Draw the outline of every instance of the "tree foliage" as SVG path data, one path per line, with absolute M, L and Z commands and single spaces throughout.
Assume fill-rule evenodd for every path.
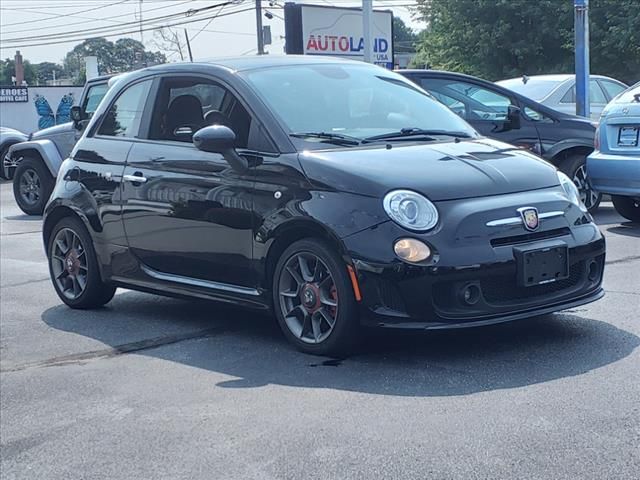
M 416 50 L 414 44 L 418 41 L 418 36 L 412 29 L 407 26 L 403 20 L 399 17 L 393 16 L 393 39 L 395 52 L 412 52 Z
M 8 58 L 4 60 L 0 60 L 0 85 L 7 86 L 12 84 L 12 79 L 15 75 L 15 60 L 12 58 Z M 23 60 L 25 81 L 30 85 L 35 84 L 37 76 L 36 69 L 33 64 L 26 60 Z
M 120 73 L 149 65 L 166 62 L 166 57 L 160 52 L 148 52 L 142 43 L 136 40 L 128 38 L 119 39 L 115 43 L 103 38 L 92 38 L 85 41 L 73 48 L 65 57 L 63 63 L 66 70 L 76 76 L 81 76 L 84 71 L 84 56 L 96 56 L 98 61 L 98 69 L 100 74 Z
M 417 0 L 416 17 L 426 22 L 427 28 L 420 37 L 416 64 L 428 64 L 433 68 L 462 72 L 493 80 L 523 75 L 550 73 L 570 73 L 574 71 L 574 34 L 573 1 L 567 0 Z M 590 0 L 590 48 L 592 73 L 604 74 L 630 83 L 640 78 L 640 13 L 637 0 Z

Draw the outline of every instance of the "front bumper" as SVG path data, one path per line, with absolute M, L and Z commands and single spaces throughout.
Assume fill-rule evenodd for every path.
M 587 173 L 591 186 L 596 190 L 602 193 L 626 196 L 640 196 L 640 157 L 627 155 L 616 155 L 603 153 L 598 151 L 591 154 L 587 159 Z
M 459 328 L 497 323 L 550 313 L 595 301 L 604 295 L 601 285 L 605 259 L 605 240 L 589 217 L 560 196 L 547 190 L 527 193 L 439 203 L 440 217 L 449 221 L 427 234 L 413 235 L 390 221 L 369 230 L 347 237 L 344 241 L 355 266 L 362 296 L 360 321 L 366 326 L 423 329 Z M 513 248 L 536 248 L 551 240 L 567 244 L 569 255 L 569 277 L 552 283 L 527 287 L 517 286 L 518 272 Z M 535 233 L 527 232 L 522 225 L 487 226 L 494 220 L 508 217 L 521 205 L 536 205 L 541 213 L 562 210 L 564 215 L 541 221 L 541 229 Z M 414 237 L 426 242 L 438 253 L 423 265 L 410 265 L 397 259 L 393 253 L 392 244 L 401 237 Z M 462 293 L 471 284 L 480 292 L 478 300 L 472 304 L 466 303 Z

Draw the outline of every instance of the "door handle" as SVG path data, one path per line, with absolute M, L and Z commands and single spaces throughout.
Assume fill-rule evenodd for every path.
M 122 178 L 123 181 L 134 183 L 145 183 L 147 182 L 147 178 L 138 173 L 139 174 L 127 175 L 123 175 Z

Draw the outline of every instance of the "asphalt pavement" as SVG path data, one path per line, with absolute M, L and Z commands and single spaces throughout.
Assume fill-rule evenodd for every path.
M 270 317 L 205 302 L 179 300 L 122 290 L 105 309 L 75 312 L 62 305 L 50 284 L 40 233 L 42 219 L 23 216 L 14 202 L 8 183 L 0 185 L 0 479 L 471 479 L 637 479 L 640 466 L 640 226 L 626 222 L 605 202 L 596 217 L 608 241 L 605 281 L 606 297 L 598 302 L 557 314 L 495 326 L 446 332 L 368 335 L 361 351 L 346 359 L 329 359 L 301 354 L 287 344 Z

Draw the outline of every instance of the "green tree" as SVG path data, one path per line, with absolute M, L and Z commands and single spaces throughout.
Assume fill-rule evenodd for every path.
M 416 16 L 428 24 L 420 39 L 416 64 L 428 63 L 431 67 L 471 74 L 492 80 L 517 76 L 547 73 L 569 73 L 574 71 L 573 2 L 568 0 L 417 0 Z M 608 75 L 630 83 L 640 76 L 640 11 L 636 0 L 590 0 L 591 72 Z
M 396 53 L 403 52 L 415 52 L 415 44 L 418 40 L 418 36 L 412 29 L 408 27 L 400 17 L 393 16 L 393 32 L 394 50 Z
M 54 71 L 56 78 L 64 77 L 64 71 L 63 66 L 52 62 L 42 62 L 34 65 L 36 72 L 36 76 L 38 84 L 44 85 L 49 81 L 53 80 L 54 76 Z
M 15 61 L 11 57 L 4 60 L 0 60 L 0 85 L 12 85 L 12 79 L 15 75 Z M 23 60 L 24 70 L 24 78 L 28 85 L 35 85 L 37 81 L 36 70 L 34 66 L 27 60 Z

